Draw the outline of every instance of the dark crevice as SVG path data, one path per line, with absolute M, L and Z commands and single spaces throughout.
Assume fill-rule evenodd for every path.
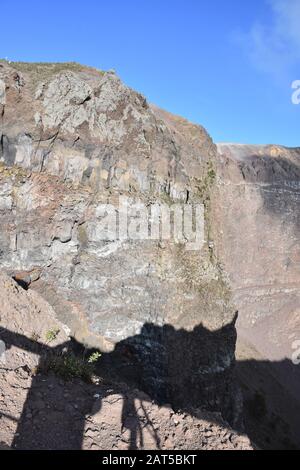
M 24 290 L 27 291 L 29 289 L 30 283 L 31 282 L 28 282 L 23 279 L 18 278 L 17 276 L 13 276 L 13 280 Z

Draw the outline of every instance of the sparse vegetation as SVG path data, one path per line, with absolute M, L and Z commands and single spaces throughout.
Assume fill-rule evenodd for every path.
M 32 72 L 43 71 L 47 70 L 50 73 L 58 73 L 64 70 L 72 70 L 77 71 L 82 70 L 83 66 L 75 62 L 55 62 L 51 63 L 43 62 L 32 62 L 12 61 L 8 61 L 5 59 L 0 59 L 0 62 L 8 63 L 12 67 L 21 72 Z
M 198 180 L 197 184 L 198 194 L 204 204 L 208 201 L 209 201 L 210 197 L 209 193 L 214 183 L 216 176 L 216 172 L 214 168 L 213 164 L 211 161 L 207 162 L 207 169 L 206 173 L 204 177 Z
M 31 85 L 35 87 L 38 82 L 45 82 L 55 75 L 62 72 L 67 71 L 78 72 L 82 71 L 86 69 L 96 72 L 103 76 L 104 72 L 92 67 L 86 67 L 78 63 L 74 62 L 64 62 L 51 63 L 35 62 L 18 62 L 8 61 L 5 59 L 0 59 L 0 63 L 7 63 L 18 72 L 23 73 L 27 73 L 31 75 Z
M 54 341 L 57 337 L 60 331 L 59 329 L 50 329 L 52 330 L 48 330 L 46 334 L 46 341 L 48 344 Z
M 97 351 L 93 353 L 92 353 L 89 358 L 88 361 L 89 364 L 94 364 L 100 359 L 101 355 L 102 354 L 98 351 Z
M 76 62 L 30 62 L 12 61 L 8 61 L 5 59 L 0 59 L 0 62 L 7 63 L 18 71 L 26 73 L 40 73 L 44 74 L 48 76 L 68 70 L 76 72 L 85 69 L 93 70 L 103 74 L 104 72 L 95 68 L 82 65 Z
M 16 165 L 11 166 L 7 166 L 4 162 L 0 162 L 0 176 L 1 178 L 5 178 L 9 177 L 13 178 L 16 183 L 21 182 L 25 179 L 24 178 L 28 176 L 29 172 L 25 169 L 20 167 Z
M 39 369 L 39 372 L 46 373 L 46 374 L 51 372 L 65 380 L 68 381 L 76 378 L 81 379 L 87 382 L 91 382 L 92 378 L 95 373 L 95 367 L 102 354 L 98 351 L 96 351 L 87 358 L 82 355 L 77 355 L 72 352 L 64 353 L 64 352 L 47 355 L 41 362 Z

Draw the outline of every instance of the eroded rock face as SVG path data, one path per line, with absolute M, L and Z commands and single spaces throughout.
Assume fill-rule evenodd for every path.
M 245 401 L 259 395 L 265 398 L 266 412 L 260 428 L 268 431 L 257 431 L 255 422 L 251 424 L 251 416 L 246 416 L 250 424 L 247 428 L 250 436 L 254 429 L 255 438 L 260 445 L 275 448 L 283 446 L 299 448 L 300 371 L 297 348 L 300 335 L 300 250 L 300 150 L 271 145 L 267 146 L 233 145 L 218 145 L 219 156 L 218 179 L 216 194 L 219 204 L 214 204 L 214 218 L 219 221 L 219 230 L 215 231 L 216 250 L 224 268 L 228 272 L 235 302 L 239 310 L 237 356 L 239 378 L 244 388 Z M 283 431 L 278 430 L 270 442 L 268 436 L 273 435 L 272 423 L 274 419 L 284 424 Z M 249 365 L 254 358 L 254 366 L 247 368 L 242 365 L 246 358 Z M 281 442 L 275 442 L 281 432 Z M 290 434 L 290 442 L 286 438 Z
M 300 337 L 299 309 L 300 301 L 300 251 L 300 209 L 300 150 L 273 146 L 219 145 L 220 159 L 220 177 L 218 187 L 220 204 L 215 215 L 222 226 L 222 232 L 217 233 L 219 253 L 230 276 L 236 302 L 240 312 L 239 321 L 241 332 L 245 331 L 257 348 L 271 359 L 291 358 L 293 341 Z
M 26 68 L 22 73 L 2 63 L 0 71 L 1 91 L 1 103 L 3 107 L 2 138 L 2 161 L 36 171 L 44 170 L 50 174 L 54 174 L 78 184 L 86 180 L 97 191 L 109 188 L 115 188 L 119 190 L 166 191 L 172 196 L 185 200 L 187 196 L 186 192 L 191 185 L 190 177 L 201 177 L 205 171 L 205 163 L 211 158 L 215 151 L 212 143 L 205 131 L 197 126 L 189 126 L 194 130 L 192 140 L 183 135 L 188 152 L 183 152 L 179 143 L 180 132 L 170 131 L 165 123 L 156 117 L 143 96 L 126 87 L 114 73 L 103 73 L 78 66 L 78 70 L 68 70 L 68 65 L 59 73 L 55 73 L 55 69 L 45 65 L 40 71 L 38 67 Z
M 0 155 L 0 237 L 1 243 L 0 266 L 16 279 L 39 292 L 51 305 L 60 321 L 66 324 L 78 341 L 110 353 L 118 344 L 133 346 L 134 358 L 147 366 L 147 378 L 144 382 L 145 389 L 166 401 L 180 389 L 179 396 L 184 397 L 183 390 L 197 390 L 191 396 L 194 403 L 232 415 L 233 406 L 232 373 L 235 343 L 235 311 L 231 303 L 230 293 L 214 253 L 210 237 L 213 226 L 211 198 L 214 188 L 216 149 L 204 129 L 148 105 L 143 97 L 125 86 L 116 75 L 73 65 L 48 65 L 42 66 L 23 64 L 9 66 L 3 62 L 0 67 L 2 117 Z M 140 241 L 117 240 L 111 234 L 105 242 L 99 236 L 99 207 L 103 202 L 118 208 L 121 195 L 128 198 L 129 211 L 135 212 L 134 201 L 150 205 L 154 203 L 205 203 L 205 244 L 202 250 L 187 251 L 183 242 L 146 240 Z
M 0 297 L 1 307 L 0 320 L 1 324 L 0 333 L 0 369 L 12 370 L 27 366 L 27 368 L 32 370 L 38 366 L 40 359 L 38 347 L 33 346 L 35 342 L 42 346 L 47 346 L 47 332 L 52 331 L 58 332 L 51 343 L 51 347 L 56 347 L 68 341 L 69 337 L 69 329 L 56 318 L 56 314 L 53 308 L 40 296 L 36 292 L 32 291 L 27 292 L 13 280 L 0 271 Z M 10 341 L 12 337 L 15 338 L 15 342 Z M 27 344 L 32 345 L 31 347 L 26 347 Z

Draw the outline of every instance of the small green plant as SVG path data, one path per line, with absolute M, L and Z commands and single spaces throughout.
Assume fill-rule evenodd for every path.
M 216 172 L 212 165 L 212 163 L 209 163 L 209 168 L 207 173 L 207 177 L 211 183 L 212 184 L 216 178 Z
M 54 341 L 57 337 L 60 331 L 59 329 L 50 329 L 52 330 L 48 330 L 46 334 L 46 339 L 47 343 L 50 343 Z
M 210 160 L 208 163 L 207 161 L 207 170 L 205 176 L 198 180 L 197 190 L 198 188 L 198 194 L 203 201 L 204 203 L 210 200 L 210 191 L 215 181 L 216 177 L 216 172 L 214 168 L 213 164 Z
M 39 370 L 39 372 L 47 374 L 51 372 L 60 377 L 64 380 L 68 381 L 76 378 L 81 379 L 87 382 L 91 382 L 95 371 L 94 363 L 90 363 L 81 356 L 77 356 L 73 353 L 68 353 L 66 354 L 55 354 L 47 356 L 41 363 Z
M 98 362 L 98 361 L 101 357 L 101 353 L 99 351 L 95 351 L 97 352 L 92 353 L 88 359 L 87 363 L 88 362 L 90 364 L 94 364 Z

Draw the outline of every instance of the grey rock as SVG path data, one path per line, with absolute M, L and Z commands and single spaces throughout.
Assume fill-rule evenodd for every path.
M 143 387 L 153 395 L 168 402 L 177 398 L 178 403 L 186 401 L 188 387 L 191 402 L 219 410 L 220 406 L 226 415 L 230 414 L 234 397 L 231 387 L 235 345 L 235 312 L 225 274 L 221 272 L 217 258 L 211 254 L 215 247 L 206 243 L 202 251 L 189 251 L 174 241 L 117 241 L 108 230 L 108 241 L 103 241 L 99 235 L 99 207 L 104 201 L 117 208 L 120 195 L 130 197 L 129 207 L 133 212 L 135 199 L 148 205 L 152 203 L 206 203 L 206 238 L 218 221 L 211 217 L 214 186 L 214 167 L 218 158 L 216 148 L 204 129 L 148 104 L 144 97 L 124 85 L 116 75 L 82 67 L 51 74 L 49 66 L 19 70 L 17 64 L 0 66 L 0 79 L 6 86 L 5 107 L 3 116 L 0 179 L 0 267 L 13 274 L 17 272 L 28 273 L 32 288 L 42 295 L 51 306 L 60 322 L 68 326 L 71 335 L 84 344 L 109 352 L 119 348 L 126 355 L 137 355 L 139 365 L 143 370 Z M 16 72 L 23 75 L 16 90 L 15 84 Z M 38 272 L 39 276 L 32 281 L 31 272 Z
M 4 342 L 5 341 L 0 340 L 0 361 L 4 361 L 5 360 L 5 356 L 6 346 Z

